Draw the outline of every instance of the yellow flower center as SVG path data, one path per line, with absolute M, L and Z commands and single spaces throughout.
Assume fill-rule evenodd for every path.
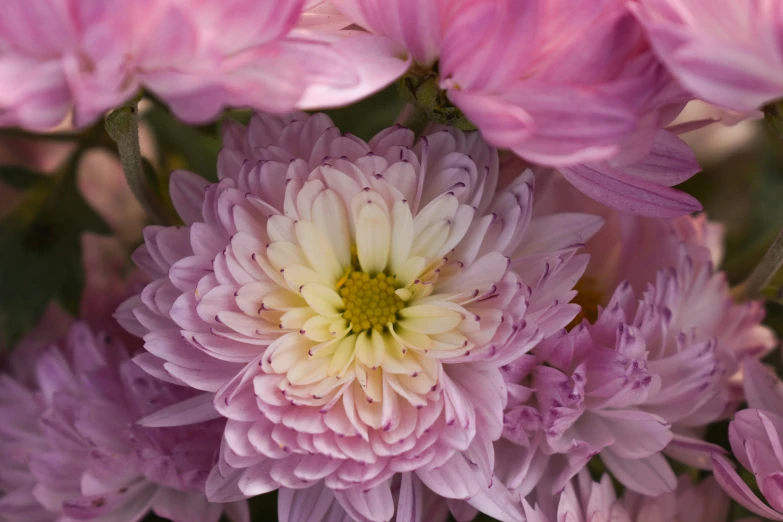
M 338 283 L 339 292 L 345 305 L 343 318 L 350 323 L 352 332 L 357 333 L 372 329 L 381 332 L 383 328 L 396 322 L 398 312 L 405 307 L 404 301 L 395 293 L 396 287 L 395 277 L 380 273 L 373 277 L 363 271 L 352 271 Z

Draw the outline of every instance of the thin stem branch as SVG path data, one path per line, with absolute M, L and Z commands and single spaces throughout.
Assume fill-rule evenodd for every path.
M 745 297 L 752 298 L 757 298 L 761 296 L 764 290 L 774 276 L 783 265 L 783 230 L 782 228 L 762 259 L 747 279 L 741 286 L 741 292 Z
M 105 124 L 106 130 L 109 135 L 117 144 L 121 164 L 128 184 L 137 200 L 141 203 L 152 223 L 166 224 L 166 207 L 160 200 L 147 177 L 144 162 L 141 155 L 139 136 L 139 118 L 137 105 L 135 101 L 106 115 Z

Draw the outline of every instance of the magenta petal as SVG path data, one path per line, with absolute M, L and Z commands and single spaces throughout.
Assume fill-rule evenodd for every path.
M 501 483 L 499 479 L 495 478 L 489 487 L 483 485 L 480 492 L 468 500 L 471 506 L 475 507 L 480 511 L 502 522 L 524 522 L 525 518 L 522 507 L 518 498 Z
M 675 433 L 671 441 L 664 451 L 666 455 L 699 469 L 712 470 L 712 454 L 717 453 L 719 454 L 728 452 L 719 446 L 694 438 Z
M 349 37 L 332 44 L 333 49 L 346 59 L 346 63 L 354 67 L 359 78 L 357 84 L 351 87 L 335 86 L 325 83 L 316 83 L 308 87 L 296 106 L 301 109 L 310 110 L 316 108 L 327 108 L 343 106 L 368 96 L 385 87 L 403 74 L 411 64 L 411 57 L 399 58 L 406 55 L 403 49 L 387 38 L 375 35 L 361 34 L 361 35 Z
M 601 457 L 608 470 L 624 485 L 630 489 L 649 496 L 656 496 L 673 491 L 677 485 L 676 478 L 670 466 L 662 454 L 658 453 L 645 458 L 634 460 L 620 459 L 608 450 L 601 451 Z
M 744 375 L 743 382 L 746 399 L 750 408 L 766 410 L 777 414 L 783 416 L 783 383 L 778 379 L 773 370 L 760 362 L 752 358 L 748 358 L 743 361 L 743 367 Z
M 209 393 L 204 393 L 191 398 L 176 404 L 166 407 L 139 420 L 138 424 L 149 427 L 183 426 L 184 425 L 194 424 L 221 417 L 213 405 L 213 394 Z
M 645 156 L 639 160 L 629 164 L 622 164 L 619 157 L 611 162 L 618 170 L 629 176 L 649 181 L 658 185 L 673 186 L 683 182 L 699 172 L 701 168 L 695 157 L 693 150 L 682 140 L 672 133 L 665 130 L 659 130 L 656 135 L 652 150 Z
M 335 491 L 334 495 L 349 515 L 361 520 L 363 518 L 373 522 L 385 522 L 391 519 L 395 509 L 389 483 L 388 481 L 368 489 L 359 487 Z
M 667 187 L 661 186 L 645 180 L 629 176 L 606 164 L 584 164 L 564 168 L 560 170 L 569 182 L 589 197 L 606 205 L 628 213 L 652 217 L 667 218 L 677 217 L 702 210 L 702 206 L 695 198 L 683 192 Z
M 326 487 L 322 481 L 314 486 L 304 489 L 281 488 L 278 493 L 278 522 L 319 522 L 324 520 L 332 505 L 336 502 L 333 491 Z
M 176 170 L 170 174 L 170 194 L 175 208 L 182 219 L 187 225 L 203 219 L 202 214 L 202 206 L 204 199 L 204 191 L 209 182 L 199 175 L 183 170 Z
M 223 475 L 220 471 L 219 466 L 215 465 L 212 469 L 207 479 L 205 490 L 207 497 L 210 502 L 230 502 L 242 500 L 248 497 L 238 488 L 238 482 L 244 470 L 229 468 L 227 473 Z
M 478 476 L 477 469 L 469 465 L 465 458 L 460 454 L 456 454 L 440 468 L 432 470 L 417 470 L 417 475 L 427 487 L 436 493 L 446 498 L 467 499 L 478 493 L 481 488 L 482 479 Z
M 769 519 L 779 521 L 783 521 L 783 515 L 774 511 L 763 503 L 750 489 L 735 471 L 727 459 L 721 455 L 713 454 L 713 472 L 716 479 L 723 489 L 736 501 L 754 513 Z

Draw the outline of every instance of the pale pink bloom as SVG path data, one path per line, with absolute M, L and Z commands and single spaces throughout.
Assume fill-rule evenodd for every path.
M 622 498 L 617 498 L 610 476 L 604 475 L 600 482 L 593 482 L 585 469 L 576 478 L 568 483 L 558 498 L 539 498 L 543 503 L 533 508 L 528 500 L 524 500 L 527 522 L 711 522 L 724 522 L 728 519 L 730 499 L 720 488 L 711 476 L 696 485 L 688 476 L 679 477 L 677 489 L 673 492 L 656 497 L 647 497 L 627 490 Z
M 281 488 L 278 494 L 278 510 L 277 514 L 279 522 L 362 522 L 367 520 L 361 513 L 348 506 L 344 507 L 337 499 L 334 491 L 330 489 L 322 481 L 315 485 L 304 489 Z M 448 520 L 450 506 L 446 500 L 430 491 L 414 473 L 404 473 L 397 476 L 392 482 L 391 489 L 397 521 L 414 522 L 444 522 Z M 458 508 L 454 512 L 459 513 Z
M 412 0 L 335 0 L 335 4 L 349 17 L 368 30 L 387 36 L 406 49 L 419 65 L 429 69 L 436 62 L 440 87 L 492 145 L 510 149 L 532 163 L 561 166 L 570 182 L 595 199 L 633 213 L 670 217 L 700 210 L 700 204 L 690 196 L 670 188 L 699 171 L 690 149 L 671 132 L 661 129 L 671 123 L 691 96 L 680 88 L 652 52 L 639 25 L 622 1 L 587 0 L 575 4 L 566 0 L 537 0 L 522 2 L 499 0 L 417 2 Z
M 716 338 L 718 353 L 732 376 L 738 368 L 738 360 L 748 356 L 762 358 L 778 343 L 772 330 L 761 324 L 765 314 L 763 303 L 759 301 L 735 302 L 724 273 L 719 270 L 725 250 L 724 225 L 709 220 L 705 214 L 669 219 L 655 219 L 630 215 L 608 208 L 589 200 L 556 176 L 546 176 L 539 186 L 541 212 L 583 212 L 603 216 L 606 225 L 587 243 L 587 250 L 591 255 L 591 261 L 578 286 L 581 294 L 577 300 L 590 312 L 586 315 L 592 320 L 597 306 L 606 307 L 618 286 L 627 280 L 637 297 L 648 294 L 650 306 L 663 306 L 671 311 L 674 323 L 669 327 L 675 335 L 681 331 L 690 333 L 698 341 Z M 661 285 L 667 281 L 676 285 L 676 290 L 668 291 Z
M 333 30 L 349 24 L 316 1 L 304 4 L 303 0 L 235 0 L 216 2 L 205 0 L 118 0 L 107 2 L 80 0 L 8 0 L 0 26 L 0 124 L 45 130 L 59 123 L 73 108 L 75 124 L 81 128 L 122 103 L 144 87 L 168 104 L 177 116 L 188 122 L 202 122 L 214 118 L 226 105 L 280 112 L 292 110 L 310 85 L 338 86 L 364 96 L 379 86 L 368 84 L 359 71 L 368 61 L 355 58 L 354 54 L 364 52 L 364 46 L 378 45 L 375 37 L 332 45 L 338 37 Z M 404 58 L 385 62 L 392 79 L 407 67 Z M 302 19 L 302 27 L 297 27 L 304 8 L 315 9 Z M 386 84 L 383 70 L 373 71 Z
M 706 425 L 730 415 L 742 399 L 740 363 L 745 358 L 760 358 L 778 343 L 772 331 L 760 324 L 765 314 L 761 302 L 735 303 L 723 274 L 714 268 L 722 256 L 722 230 L 702 216 L 663 220 L 624 215 L 593 203 L 552 177 L 542 188 L 542 212 L 576 210 L 605 215 L 607 226 L 586 244 L 592 260 L 578 286 L 584 315 L 592 321 L 540 343 L 529 356 L 505 368 L 509 394 L 502 451 L 508 457 L 500 474 L 510 488 L 523 493 L 535 486 L 535 477 L 556 468 L 559 475 L 554 485 L 559 488 L 595 454 L 599 454 L 612 474 L 630 489 L 653 495 L 672 490 L 676 479 L 661 452 L 696 467 L 710 468 L 709 454 L 717 448 L 699 441 Z
M 674 489 L 675 477 L 661 453 L 673 439 L 670 423 L 656 412 L 645 411 L 644 406 L 666 392 L 662 389 L 663 379 L 652 370 L 646 359 L 646 344 L 639 331 L 631 326 L 621 325 L 616 339 L 594 339 L 590 329 L 581 324 L 569 334 L 564 333 L 539 345 L 535 350 L 539 363 L 528 371 L 528 378 L 521 383 L 533 392 L 527 401 L 518 401 L 514 372 L 505 374 L 509 381 L 509 407 L 506 411 L 504 437 L 514 445 L 505 444 L 501 447 L 504 467 L 500 475 L 508 486 L 524 496 L 537 483 L 527 475 L 542 476 L 545 472 L 552 475 L 550 496 L 558 491 L 598 453 L 609 471 L 628 488 L 650 495 L 657 495 Z M 530 443 L 519 442 L 519 431 L 529 432 Z
M 554 497 L 550 494 L 545 494 L 539 498 L 522 499 L 524 509 L 528 522 L 633 522 L 628 514 L 616 497 L 615 490 L 609 475 L 604 475 L 599 482 L 593 482 L 585 469 L 576 477 L 567 483 L 560 494 Z M 639 522 L 660 522 L 655 519 L 645 520 Z
M 323 482 L 351 515 L 387 521 L 395 511 L 391 489 L 398 473 L 412 472 L 434 493 L 451 499 L 468 499 L 482 510 L 490 501 L 494 441 L 501 435 L 506 389 L 498 368 L 570 322 L 579 310 L 568 302 L 588 259 L 576 251 L 600 227 L 601 219 L 581 214 L 551 215 L 532 220 L 534 176 L 523 171 L 503 190 L 497 190 L 498 154 L 475 134 L 445 128 L 414 142 L 412 131 L 392 126 L 367 142 L 341 133 L 324 114 L 254 117 L 247 129 L 236 124 L 226 128 L 218 169 L 221 182 L 211 185 L 192 173 L 173 173 L 171 196 L 187 228 L 148 227 L 135 260 L 155 281 L 118 310 L 117 319 L 144 339 L 148 352 L 135 359 L 143 368 L 163 378 L 215 394 L 215 408 L 228 419 L 220 461 L 207 486 L 212 499 L 239 499 L 283 487 L 308 488 Z M 174 407 L 165 422 L 176 423 L 189 413 Z
M 0 412 L 3 422 L 0 432 L 0 487 L 6 493 L 0 500 L 0 518 L 11 522 L 93 520 L 108 522 L 133 522 L 141 519 L 151 510 L 163 517 L 179 522 L 216 522 L 224 511 L 235 521 L 248 521 L 247 507 L 243 502 L 223 505 L 208 503 L 204 494 L 204 484 L 216 457 L 224 422 L 215 420 L 184 428 L 146 428 L 134 424 L 141 418 L 173 403 L 193 400 L 194 393 L 190 390 L 151 378 L 132 363 L 123 344 L 103 335 L 95 336 L 83 322 L 73 326 L 61 347 L 54 345 L 41 354 L 35 365 L 36 385 L 34 389 L 27 388 L 8 375 L 0 375 Z
M 636 522 L 726 522 L 729 516 L 730 508 L 730 499 L 722 490 L 713 476 L 708 477 L 697 484 L 687 475 L 679 476 L 677 488 L 674 492 L 656 497 L 647 497 L 627 490 L 619 502 L 630 515 L 630 520 Z
M 678 79 L 699 98 L 725 108 L 744 113 L 752 112 L 767 103 L 783 96 L 783 4 L 775 0 L 748 0 L 739 2 L 732 0 L 631 0 L 631 7 L 648 32 L 650 41 L 658 55 Z
M 717 480 L 729 495 L 752 512 L 770 520 L 783 520 L 783 448 L 783 384 L 771 368 L 764 367 L 761 363 L 753 360 L 746 360 L 744 364 L 745 378 L 744 382 L 746 398 L 750 409 L 738 411 L 729 426 L 729 438 L 734 455 L 741 465 L 754 475 L 758 488 L 768 504 L 764 504 L 737 473 L 730 462 L 723 455 L 713 454 L 714 472 Z

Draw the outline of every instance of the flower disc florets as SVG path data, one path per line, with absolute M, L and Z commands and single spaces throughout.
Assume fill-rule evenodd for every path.
M 396 473 L 413 471 L 435 492 L 451 498 L 470 498 L 491 483 L 492 441 L 500 437 L 506 393 L 498 368 L 574 318 L 578 308 L 567 304 L 587 259 L 575 253 L 602 221 L 579 213 L 532 219 L 534 175 L 526 171 L 498 191 L 498 154 L 473 134 L 443 128 L 414 144 L 413 132 L 399 127 L 384 130 L 367 143 L 337 130 L 325 115 L 293 115 L 286 119 L 257 115 L 247 129 L 229 125 L 219 163 L 221 182 L 211 185 L 186 172 L 172 175 L 172 197 L 188 228 L 149 228 L 136 260 L 158 279 L 120 309 L 120 317 L 131 330 L 145 336 L 148 353 L 137 359 L 150 373 L 215 393 L 215 407 L 228 419 L 221 460 L 208 485 L 208 495 L 217 500 L 258 494 L 278 487 L 305 488 L 324 480 L 344 506 L 365 505 L 358 498 L 376 494 L 388 501 L 391 479 Z M 393 515 L 393 504 L 384 504 L 372 516 L 384 521 Z

